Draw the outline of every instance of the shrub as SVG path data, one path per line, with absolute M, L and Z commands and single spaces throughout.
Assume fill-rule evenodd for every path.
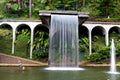
M 108 47 L 102 47 L 101 49 L 100 47 L 98 51 L 91 54 L 92 55 L 87 55 L 87 60 L 93 62 L 102 62 L 102 60 L 107 59 L 109 57 L 110 53 L 110 48 Z
M 101 60 L 101 55 L 98 53 L 92 53 L 91 55 L 87 56 L 87 58 L 88 60 L 93 62 L 97 62 Z
M 120 42 L 116 42 L 116 54 L 119 55 L 120 55 Z
M 101 53 L 101 59 L 105 59 L 109 57 L 110 53 L 110 47 L 105 46 L 107 47 L 102 47 L 98 52 L 100 55 Z
M 42 60 L 47 58 L 48 56 L 48 50 L 42 49 L 43 48 L 35 50 L 33 52 L 33 58 L 35 59 Z

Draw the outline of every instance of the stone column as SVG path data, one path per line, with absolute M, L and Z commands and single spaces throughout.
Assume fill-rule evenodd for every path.
M 89 54 L 93 53 L 92 52 L 92 39 L 91 34 L 91 30 L 89 30 Z
M 30 50 L 30 59 L 32 59 L 33 46 L 33 36 L 34 32 L 32 28 L 31 31 L 31 37 Z
M 106 46 L 110 45 L 109 44 L 109 35 L 107 30 L 105 34 L 105 38 Z
M 15 46 L 14 42 L 15 44 L 16 35 L 15 31 L 16 33 L 15 28 L 13 28 L 13 32 L 12 37 L 13 35 L 12 44 L 12 54 L 14 54 L 15 49 L 14 51 L 15 47 L 13 46 Z

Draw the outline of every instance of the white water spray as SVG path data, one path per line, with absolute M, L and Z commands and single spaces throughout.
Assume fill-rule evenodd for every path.
M 72 69 L 68 67 L 79 67 L 78 66 L 78 60 L 79 62 L 78 57 L 79 59 L 78 51 L 79 53 L 78 48 L 78 16 L 76 15 L 57 15 L 53 14 L 55 15 L 51 15 L 51 19 L 50 32 L 50 40 L 49 55 L 49 66 L 52 67 L 63 67 L 62 69 L 67 67 L 67 68 Z M 51 68 L 53 69 L 55 68 Z M 59 69 L 61 68 L 57 68 Z
M 111 55 L 110 62 L 110 71 L 107 73 L 114 74 L 120 74 L 118 71 L 117 73 L 116 64 L 116 53 L 115 48 L 114 39 L 112 39 L 111 45 L 110 50 L 111 48 L 110 55 Z
M 110 72 L 114 72 L 112 73 L 116 72 L 116 57 L 115 48 L 114 39 L 112 39 L 111 46 L 111 53 L 110 51 L 111 57 L 110 70 Z

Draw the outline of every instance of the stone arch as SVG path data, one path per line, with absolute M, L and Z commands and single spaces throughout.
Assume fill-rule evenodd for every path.
M 104 27 L 100 26 L 95 26 L 92 30 L 92 36 L 96 35 L 94 34 L 101 35 L 105 35 L 105 31 Z
M 120 27 L 118 26 L 114 26 L 110 28 L 109 31 L 109 37 L 110 41 L 112 38 L 116 40 L 119 40 L 120 36 Z
M 33 56 L 34 54 L 33 58 L 34 56 L 39 57 L 37 56 L 36 55 L 36 51 L 38 55 L 39 54 L 38 51 L 40 52 L 41 50 L 44 55 L 44 51 L 46 53 L 47 52 L 48 54 L 49 49 L 48 51 L 49 47 L 47 44 L 49 43 L 49 29 L 45 26 L 41 24 L 39 24 L 35 26 L 34 31 L 34 35 L 33 46 L 34 44 L 33 51 Z M 49 56 L 47 55 L 45 55 L 40 58 L 44 58 L 45 56 Z M 46 47 L 45 45 L 46 43 Z
M 45 26 L 41 24 L 39 24 L 35 26 L 34 30 L 34 34 L 35 36 L 35 32 L 40 31 L 46 32 L 49 33 L 49 31 L 48 27 Z
M 88 37 L 89 32 L 88 34 L 88 28 L 86 26 L 80 25 L 79 28 L 79 38 L 81 34 L 82 35 Z
M 12 45 L 12 35 L 13 31 L 11 30 L 13 30 L 11 25 L 7 23 L 3 23 L 0 25 L 0 29 L 3 29 L 0 34 L 1 34 L 0 37 L 1 37 L 0 42 L 0 52 L 10 54 L 11 53 Z
M 42 31 L 49 34 L 49 30 L 48 27 L 45 26 L 41 24 L 39 24 L 35 26 L 34 31 L 34 39 L 36 37 L 35 33 L 38 31 Z M 48 35 L 48 37 L 49 37 L 49 36 Z
M 12 29 L 12 26 L 10 24 L 6 23 L 2 23 L 0 26 L 0 27 L 5 28 Z
M 41 24 L 39 24 L 35 26 L 34 30 L 35 32 L 38 28 L 38 30 L 49 31 L 48 27 L 45 26 Z
M 23 57 L 29 57 L 30 56 L 29 53 L 30 53 L 30 42 L 26 42 L 27 40 L 30 41 L 30 38 L 31 36 L 30 35 L 31 35 L 31 29 L 30 26 L 28 24 L 24 24 L 24 23 L 23 24 L 20 24 L 17 26 L 15 31 L 16 31 L 15 52 L 15 54 Z M 21 33 L 18 33 L 18 32 L 21 32 L 23 29 L 28 30 L 27 32 L 29 33 L 27 36 L 21 36 L 22 38 L 26 40 L 20 40 L 20 36 L 18 36 L 18 34 L 20 35 Z M 22 44 L 21 46 L 20 44 Z M 25 37 L 25 38 L 22 37 Z M 26 32 L 26 31 L 25 31 Z M 18 38 L 19 37 L 19 38 Z M 19 40 L 18 40 L 19 39 Z
M 79 58 L 80 60 L 84 60 L 85 56 L 85 54 L 89 53 L 89 44 L 88 46 L 89 42 L 89 32 L 87 27 L 83 25 L 80 25 L 79 28 L 79 50 L 80 54 L 79 52 Z M 88 41 L 88 43 L 85 42 Z
M 105 31 L 104 27 L 100 26 L 95 26 L 92 30 L 92 44 L 93 48 L 92 46 L 92 52 L 96 52 L 96 49 L 97 51 L 100 47 L 105 46 L 106 42 L 105 44 L 105 35 L 106 31 Z
M 19 24 L 16 29 L 16 31 L 18 31 L 24 29 L 29 29 L 31 32 L 31 29 L 29 25 L 25 24 Z

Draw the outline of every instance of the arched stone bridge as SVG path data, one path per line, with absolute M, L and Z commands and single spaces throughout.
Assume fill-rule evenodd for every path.
M 120 32 L 120 23 L 118 22 L 119 23 L 115 22 L 117 23 L 111 22 L 87 22 L 87 20 L 84 24 L 80 25 L 79 26 L 79 32 L 82 31 L 84 32 L 81 34 L 87 34 L 89 39 L 89 52 L 91 55 L 92 51 L 92 39 L 93 31 L 95 35 L 96 33 L 96 29 L 98 33 L 100 32 L 101 34 L 105 36 L 105 45 L 108 46 L 109 44 L 109 38 L 110 30 L 112 29 L 118 32 L 119 34 Z M 39 20 L 35 21 L 27 21 L 21 20 L 23 21 L 19 20 L 16 21 L 12 20 L 1 20 L 0 23 L 0 25 L 6 25 L 11 27 L 12 29 L 12 46 L 11 53 L 14 54 L 14 48 L 15 50 L 14 45 L 16 38 L 16 32 L 19 27 L 23 25 L 30 28 L 31 35 L 30 38 L 31 42 L 30 43 L 30 58 L 32 58 L 33 45 L 34 37 L 34 31 L 37 26 L 41 27 L 43 27 L 41 28 L 46 27 L 46 29 L 49 29 L 49 27 L 42 24 L 43 23 Z

